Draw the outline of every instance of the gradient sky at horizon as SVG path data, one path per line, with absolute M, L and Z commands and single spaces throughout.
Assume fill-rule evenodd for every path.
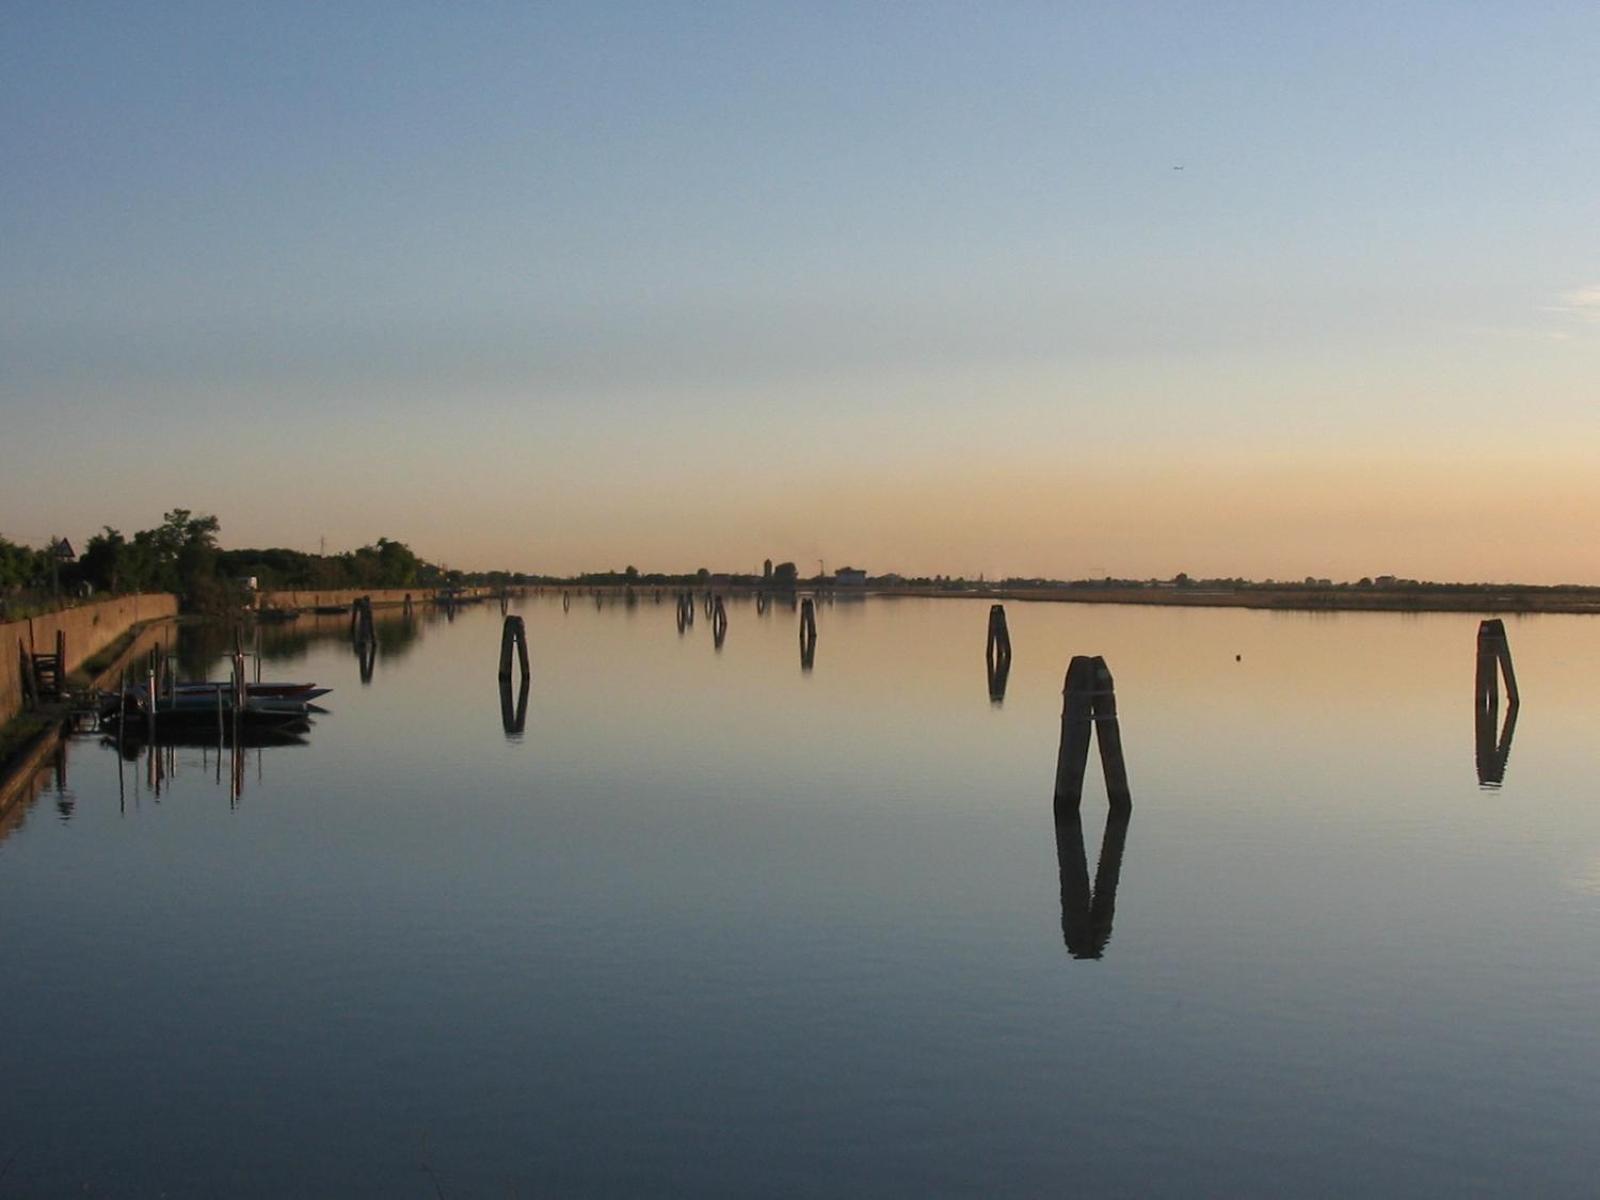
M 451 565 L 532 570 L 751 568 L 764 557 L 916 573 L 1487 579 L 1600 583 L 1600 251 L 1600 121 L 1594 94 L 1600 8 L 1591 4 L 534 5 L 84 4 L 0 8 L 0 534 L 22 540 L 149 526 L 178 505 L 219 515 L 225 544 L 344 549 L 389 535 Z

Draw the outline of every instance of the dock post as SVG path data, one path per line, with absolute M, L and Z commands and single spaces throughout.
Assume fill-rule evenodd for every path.
M 1002 658 L 1009 660 L 1012 652 L 1004 606 L 1000 604 L 993 604 L 990 610 L 986 646 L 986 656 L 992 663 Z
M 562 607 L 564 613 L 570 611 L 571 601 L 570 591 L 563 590 L 562 595 Z
M 990 609 L 985 652 L 987 681 L 991 703 L 998 705 L 1003 703 L 1012 659 L 1012 651 L 1004 608 L 1002 604 L 993 604 Z
M 352 604 L 351 632 L 353 639 L 358 645 L 377 644 L 372 606 L 370 596 L 361 596 Z
M 799 642 L 801 655 L 802 669 L 808 671 L 814 666 L 815 649 L 817 640 L 817 628 L 815 620 L 815 612 L 813 599 L 807 597 L 800 605 Z
M 1103 657 L 1075 656 L 1071 661 L 1066 677 L 1055 790 L 1055 805 L 1075 812 L 1080 806 L 1091 732 L 1098 742 L 1109 804 L 1114 811 L 1131 809 L 1131 797 L 1122 750 L 1113 679 Z
M 1504 674 L 1508 703 L 1516 706 L 1520 699 L 1503 619 L 1487 619 L 1480 622 L 1477 645 L 1477 689 L 1480 697 L 1488 694 L 1498 701 L 1497 674 Z
M 524 619 L 518 615 L 509 615 L 504 618 L 499 664 L 499 680 L 508 681 L 512 678 L 512 652 L 514 646 L 517 653 L 522 679 L 526 682 L 531 676 Z
M 728 620 L 724 603 L 722 596 L 718 595 L 715 598 L 712 615 L 712 629 L 715 649 L 720 650 L 726 637 L 728 626 Z
M 1520 699 L 1503 622 L 1499 619 L 1487 619 L 1480 622 L 1477 640 L 1474 717 L 1475 758 L 1479 785 L 1486 787 L 1499 787 L 1503 782 L 1520 704 Z M 1505 722 L 1496 740 L 1499 704 L 1498 681 L 1501 674 L 1505 677 L 1507 703 Z

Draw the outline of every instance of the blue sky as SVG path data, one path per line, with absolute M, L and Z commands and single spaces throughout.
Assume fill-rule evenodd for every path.
M 228 542 L 346 546 L 388 535 L 467 566 L 744 566 L 768 553 L 928 571 L 1432 575 L 1600 580 L 1600 557 L 1577 534 L 1600 513 L 1594 395 L 1600 348 L 1600 126 L 1593 97 L 1600 14 L 1595 5 L 1083 5 L 10 5 L 0 18 L 0 414 L 6 425 L 0 532 L 15 537 L 147 525 L 176 504 L 219 513 Z M 1111 526 L 1074 511 L 1083 484 L 1123 497 Z M 61 468 L 106 486 L 62 487 Z

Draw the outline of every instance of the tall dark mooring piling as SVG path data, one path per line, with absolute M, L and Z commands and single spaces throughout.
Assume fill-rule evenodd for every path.
M 677 594 L 676 605 L 676 621 L 679 634 L 683 633 L 694 624 L 695 616 L 695 601 L 691 591 L 681 591 Z
M 986 643 L 986 658 L 993 662 L 1001 658 L 1009 660 L 1012 650 L 1004 607 L 1000 604 L 993 604 L 990 610 Z
M 1480 622 L 1477 639 L 1475 682 L 1474 729 L 1475 761 L 1479 785 L 1486 787 L 1499 787 L 1503 783 L 1520 705 L 1520 698 L 1503 621 L 1499 619 L 1487 619 Z M 1499 725 L 1499 679 L 1503 675 L 1508 699 L 1504 727 Z
M 571 601 L 570 591 L 562 591 L 562 607 L 564 613 L 570 611 Z
M 802 669 L 807 671 L 813 669 L 817 636 L 814 605 L 812 598 L 806 598 L 800 604 L 799 641 Z
M 361 645 L 375 644 L 377 640 L 375 630 L 371 598 L 363 595 L 352 603 L 350 630 L 353 641 Z
M 990 611 L 987 634 L 985 655 L 988 691 L 991 703 L 1000 704 L 1004 699 L 1012 658 L 1011 643 L 1003 605 L 993 604 Z
M 726 638 L 728 627 L 728 619 L 722 595 L 717 595 L 713 603 L 711 617 L 714 648 L 720 651 Z
M 1477 638 L 1476 689 L 1479 704 L 1498 704 L 1498 678 L 1503 673 L 1508 703 L 1515 707 L 1520 699 L 1503 621 L 1499 619 L 1487 619 L 1480 622 Z
M 503 681 L 509 681 L 512 677 L 513 649 L 515 651 L 522 678 L 525 683 L 530 677 L 529 656 L 524 619 L 519 615 L 509 615 L 504 618 L 500 651 L 498 678 Z
M 1111 936 L 1115 900 L 1132 807 L 1118 720 L 1113 677 L 1102 657 L 1074 656 L 1066 675 L 1054 804 L 1062 912 L 1062 934 L 1068 950 L 1076 958 L 1101 958 Z M 1091 735 L 1098 743 L 1109 805 L 1095 879 L 1091 890 L 1083 833 L 1081 803 Z
M 1055 792 L 1055 806 L 1076 811 L 1081 801 L 1091 733 L 1098 743 L 1109 803 L 1113 809 L 1131 808 L 1131 797 L 1124 762 L 1112 675 L 1102 657 L 1074 656 L 1066 676 Z

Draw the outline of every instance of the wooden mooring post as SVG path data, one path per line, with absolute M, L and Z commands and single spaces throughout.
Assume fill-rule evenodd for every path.
M 377 644 L 371 598 L 365 595 L 353 602 L 351 613 L 351 636 L 358 645 Z
M 1480 786 L 1495 788 L 1503 784 L 1520 704 L 1520 698 L 1503 621 L 1499 619 L 1487 619 L 1480 622 L 1477 639 L 1474 716 L 1474 742 L 1476 771 Z M 1507 706 L 1504 726 L 1499 726 L 1499 679 L 1502 674 L 1505 680 Z
M 799 640 L 802 670 L 810 670 L 814 667 L 815 650 L 817 639 L 817 631 L 813 599 L 807 598 L 800 603 Z
M 1477 639 L 1476 691 L 1479 704 L 1498 704 L 1498 676 L 1504 674 L 1508 703 L 1513 706 L 1519 705 L 1520 699 L 1504 624 L 1501 619 L 1487 619 L 1480 622 Z
M 1132 808 L 1122 748 L 1112 675 L 1102 657 L 1074 656 L 1066 675 L 1054 801 L 1058 810 L 1076 811 L 1080 807 L 1091 732 L 1098 742 L 1109 803 L 1113 810 Z
M 728 626 L 728 619 L 724 603 L 723 597 L 719 594 L 715 598 L 711 616 L 714 648 L 720 650 L 726 637 Z
M 562 607 L 564 613 L 570 611 L 571 603 L 570 591 L 563 590 L 562 595 Z
M 518 615 L 509 615 L 504 618 L 499 660 L 499 679 L 508 682 L 512 676 L 512 655 L 515 647 L 522 679 L 525 684 L 531 677 L 524 619 Z
M 985 654 L 988 691 L 991 702 L 997 705 L 1003 703 L 1012 659 L 1012 649 L 1003 605 L 993 604 L 990 611 Z
M 992 663 L 1002 659 L 1009 661 L 1012 651 L 1004 606 L 1000 604 L 993 604 L 990 610 L 986 643 L 986 658 Z

